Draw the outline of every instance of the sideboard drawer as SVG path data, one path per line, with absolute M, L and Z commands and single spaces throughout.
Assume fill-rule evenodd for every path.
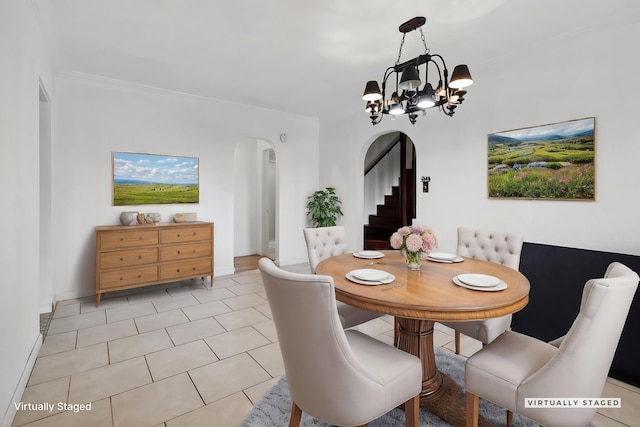
M 166 263 L 160 265 L 160 280 L 174 280 L 184 278 L 191 278 L 199 276 L 212 275 L 212 265 L 211 258 L 202 258 L 204 259 L 199 259 L 177 262 Z
M 147 266 L 109 271 L 100 273 L 100 286 L 104 289 L 128 286 L 132 284 L 139 284 L 147 282 L 153 282 L 158 280 L 158 268 L 156 264 L 151 266 Z
M 158 244 L 158 230 L 141 229 L 143 230 L 120 231 L 109 233 L 102 233 L 100 237 L 100 250 L 121 249 L 133 247 Z
M 141 248 L 133 250 L 127 250 L 106 252 L 100 253 L 100 268 L 104 270 L 123 267 L 128 267 L 138 265 L 156 263 L 158 262 L 158 247 L 151 247 L 149 248 Z
M 207 240 L 212 241 L 212 227 L 208 225 L 194 225 L 192 226 L 186 226 L 181 228 L 169 229 L 164 229 L 160 231 L 160 243 L 165 244 L 187 242 Z
M 106 292 L 128 289 L 140 286 L 147 286 L 181 280 L 202 278 L 211 284 L 213 280 L 214 256 L 214 224 L 209 222 L 195 222 L 191 223 L 161 223 L 153 225 L 123 226 L 97 226 L 95 242 L 96 251 L 95 268 L 96 307 L 100 304 L 101 296 Z
M 179 260 L 202 257 L 211 257 L 212 253 L 212 247 L 211 242 L 203 242 L 199 243 L 195 243 L 182 245 L 170 245 L 161 247 L 160 257 L 161 261 L 172 261 Z

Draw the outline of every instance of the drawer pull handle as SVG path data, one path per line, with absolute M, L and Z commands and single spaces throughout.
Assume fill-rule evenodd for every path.
M 193 235 L 194 236 L 196 236 L 196 232 L 194 230 Z
M 179 250 L 178 249 L 177 254 L 181 254 L 181 251 Z
M 125 240 L 124 239 L 122 236 L 120 239 L 121 242 Z
M 142 274 L 138 274 L 138 278 L 141 278 L 142 276 Z
M 124 258 L 122 257 L 120 257 L 120 261 L 124 261 Z
M 193 253 L 195 254 L 196 253 L 196 249 L 193 249 Z
M 125 279 L 122 277 L 119 278 L 120 282 L 121 281 Z
M 196 269 L 196 267 L 193 267 L 192 270 L 195 271 Z
M 142 236 L 139 236 L 139 240 L 141 241 L 143 239 Z
M 180 238 L 180 234 L 178 232 L 177 237 L 178 238 Z
M 142 259 L 142 256 L 140 255 L 139 254 L 138 259 Z
M 175 271 L 179 273 L 180 271 L 180 269 L 178 269 Z

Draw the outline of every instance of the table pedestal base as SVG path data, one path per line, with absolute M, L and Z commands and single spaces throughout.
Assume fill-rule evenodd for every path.
M 437 370 L 433 342 L 433 327 L 435 322 L 428 320 L 422 320 L 398 318 L 398 326 L 397 347 L 420 358 L 422 365 L 422 390 L 420 394 L 420 406 L 456 427 L 464 427 L 466 423 L 466 408 L 463 403 L 462 394 L 456 383 L 449 376 L 445 376 Z M 483 417 L 479 417 L 479 427 L 492 427 Z
M 399 323 L 397 344 L 398 348 L 416 356 L 421 359 L 422 367 L 422 390 L 420 396 L 421 404 L 437 398 L 445 391 L 443 374 L 437 370 L 435 359 L 433 341 L 433 330 L 434 322 L 429 320 L 423 320 L 399 318 L 397 323 Z

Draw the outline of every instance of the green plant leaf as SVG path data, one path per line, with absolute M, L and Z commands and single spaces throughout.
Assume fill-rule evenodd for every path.
M 318 227 L 335 226 L 338 218 L 343 215 L 343 213 L 340 206 L 342 202 L 336 194 L 334 187 L 327 187 L 323 190 L 315 191 L 312 195 L 308 197 L 307 206 L 308 211 L 307 214 L 310 218 L 313 226 Z

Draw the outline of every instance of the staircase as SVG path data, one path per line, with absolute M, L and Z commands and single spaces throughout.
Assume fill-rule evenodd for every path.
M 369 215 L 369 224 L 364 226 L 364 249 L 369 250 L 380 250 L 391 249 L 389 241 L 392 234 L 399 228 L 404 225 L 400 213 L 400 186 L 393 186 L 391 195 L 385 195 L 383 205 L 377 205 L 376 215 Z
M 410 141 L 407 141 L 406 135 L 401 134 L 399 141 L 401 145 L 399 185 L 391 187 L 391 194 L 385 195 L 383 204 L 376 206 L 376 215 L 369 215 L 368 224 L 364 226 L 364 250 L 380 250 L 391 249 L 389 241 L 392 234 L 404 225 L 409 225 L 416 216 L 416 208 L 415 204 L 416 194 L 415 149 Z

